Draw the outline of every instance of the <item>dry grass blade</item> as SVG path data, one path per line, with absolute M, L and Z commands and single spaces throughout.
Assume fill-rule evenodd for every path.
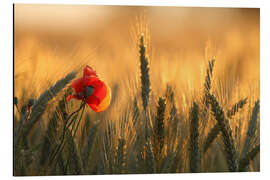
M 215 97 L 216 96 L 210 95 L 208 97 L 211 108 L 216 120 L 217 120 L 219 126 L 220 126 L 222 134 L 224 146 L 225 146 L 225 154 L 229 171 L 234 172 L 238 171 L 237 170 L 237 159 L 236 155 L 235 142 L 232 135 L 232 131 L 230 127 L 228 119 L 225 118 L 224 112 L 222 108 L 220 106 L 218 102 Z
M 59 93 L 71 80 L 75 78 L 76 74 L 75 72 L 71 72 L 65 77 L 58 81 L 55 85 L 50 87 L 49 89 L 42 93 L 37 101 L 34 105 L 32 109 L 32 113 L 30 116 L 28 123 L 26 124 L 25 131 L 24 131 L 26 136 L 27 135 L 31 129 L 42 115 L 44 112 L 49 101 Z
M 260 144 L 256 145 L 249 153 L 247 153 L 245 157 L 240 160 L 239 165 L 239 170 L 240 172 L 244 172 L 246 167 L 247 167 L 252 160 L 253 160 L 260 150 Z
M 189 162 L 190 170 L 192 173 L 196 173 L 200 172 L 200 154 L 198 141 L 199 137 L 199 107 L 194 101 L 190 114 L 191 125 L 190 126 L 190 145 L 189 158 Z

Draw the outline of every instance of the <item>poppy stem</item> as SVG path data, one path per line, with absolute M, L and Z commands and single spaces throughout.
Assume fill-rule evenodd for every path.
M 77 131 L 82 118 L 82 114 L 83 115 L 86 103 L 84 102 L 82 106 L 83 106 L 82 112 L 79 119 L 79 122 L 76 124 L 78 113 L 79 115 L 79 111 L 77 114 L 75 119 L 74 117 L 75 120 L 73 124 L 71 132 L 74 130 L 75 124 L 76 126 L 75 130 L 72 136 L 72 138 L 74 138 Z M 69 162 L 70 159 L 68 159 L 67 163 L 66 161 L 65 169 L 67 169 Z M 64 148 L 65 144 L 65 142 L 63 146 Z
M 85 103 L 86 102 L 82 102 L 79 109 L 70 114 L 67 118 L 65 122 L 65 124 L 63 130 L 62 136 L 60 144 L 56 147 L 56 149 L 52 155 L 52 156 L 51 160 L 49 164 L 51 164 L 55 158 L 56 158 L 58 153 L 61 152 L 65 144 L 64 141 L 67 128 L 68 129 L 75 119 L 78 119 L 76 118 L 72 119 L 72 121 L 68 124 L 69 119 L 74 115 L 74 114 L 79 113 L 80 110 L 84 107 Z M 62 149 L 61 147 L 62 145 Z
M 80 108 L 76 111 L 75 112 L 74 114 L 77 113 L 76 116 L 76 118 L 72 119 L 69 123 L 66 128 L 69 128 L 74 122 L 75 121 L 76 121 L 78 114 L 81 109 L 84 105 L 85 104 L 81 104 Z
M 82 118 L 85 108 L 85 102 L 84 104 L 81 115 L 79 119 L 79 123 L 78 121 L 76 128 L 74 132 L 73 137 L 74 138 L 77 131 Z

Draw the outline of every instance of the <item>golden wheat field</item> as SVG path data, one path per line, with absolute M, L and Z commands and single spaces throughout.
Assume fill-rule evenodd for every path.
M 76 5 L 51 5 L 15 4 L 14 9 L 14 132 L 13 171 L 15 176 L 127 174 L 219 172 L 233 172 L 260 171 L 260 8 L 214 8 L 180 7 L 104 6 Z

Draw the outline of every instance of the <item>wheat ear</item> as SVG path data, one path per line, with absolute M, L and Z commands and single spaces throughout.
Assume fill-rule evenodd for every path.
M 162 150 L 164 145 L 164 137 L 165 133 L 164 120 L 166 106 L 165 101 L 165 99 L 160 97 L 158 102 L 157 111 L 156 120 L 154 130 L 155 141 L 154 148 L 154 152 L 156 160 L 159 161 L 161 157 Z
M 244 172 L 246 167 L 247 167 L 252 160 L 253 160 L 260 150 L 260 144 L 259 144 L 255 146 L 250 152 L 246 154 L 246 156 L 239 161 L 239 170 L 240 172 Z
M 245 141 L 243 149 L 241 156 L 241 157 L 245 156 L 248 151 L 248 148 L 250 144 L 252 138 L 254 137 L 256 129 L 257 122 L 259 111 L 260 106 L 260 102 L 258 99 L 255 103 L 255 104 L 252 111 L 251 120 L 250 118 L 248 129 L 246 134 Z
M 190 129 L 190 145 L 189 158 L 189 162 L 190 170 L 192 173 L 196 173 L 200 172 L 200 155 L 198 139 L 199 139 L 199 107 L 194 101 L 190 114 L 190 124 L 191 122 Z
M 225 151 L 226 159 L 229 171 L 234 172 L 238 171 L 237 170 L 237 159 L 236 155 L 235 142 L 232 135 L 232 131 L 230 127 L 228 119 L 225 118 L 224 112 L 223 110 L 216 99 L 215 96 L 211 95 L 209 95 L 208 98 L 211 105 L 211 108 L 217 122 L 221 129 L 223 140 L 224 145 L 225 147 Z
M 27 122 L 24 132 L 27 136 L 32 127 L 36 124 L 38 120 L 44 112 L 47 106 L 48 102 L 60 92 L 71 80 L 75 78 L 76 74 L 75 72 L 72 72 L 67 75 L 67 76 L 60 80 L 53 86 L 52 86 L 47 90 L 41 94 L 39 98 L 34 105 L 32 109 L 32 112 L 29 119 L 28 124 Z
M 218 123 L 210 130 L 210 131 L 207 136 L 203 146 L 203 152 L 205 153 L 208 149 L 212 143 L 216 138 L 220 132 L 221 129 Z M 242 99 L 238 102 L 232 106 L 232 108 L 227 111 L 227 117 L 230 118 L 236 114 L 241 108 L 243 108 L 247 101 L 247 98 L 243 99 Z
M 140 38 L 139 50 L 140 60 L 141 78 L 141 91 L 143 106 L 145 111 L 146 111 L 149 101 L 150 93 L 151 89 L 150 88 L 150 83 L 149 68 L 149 64 L 148 59 L 146 56 L 146 46 L 144 42 L 144 37 L 142 34 Z

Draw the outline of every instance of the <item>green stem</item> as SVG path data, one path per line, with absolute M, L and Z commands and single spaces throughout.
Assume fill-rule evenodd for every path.
M 55 158 L 60 151 L 61 150 L 62 150 L 61 146 L 63 145 L 66 132 L 66 131 L 70 126 L 73 123 L 74 119 L 78 119 L 76 118 L 72 119 L 72 121 L 68 124 L 69 119 L 75 114 L 77 113 L 78 116 L 79 111 L 84 107 L 85 103 L 86 102 L 82 102 L 79 109 L 70 114 L 66 121 L 65 122 L 64 129 L 63 127 L 63 132 L 60 144 L 57 147 L 53 154 L 52 153 L 52 158 L 49 164 L 51 164 L 51 163 Z
M 78 121 L 75 131 L 73 135 L 73 139 L 77 131 L 82 118 L 85 108 L 85 104 L 84 104 L 81 115 L 79 119 L 79 123 Z

